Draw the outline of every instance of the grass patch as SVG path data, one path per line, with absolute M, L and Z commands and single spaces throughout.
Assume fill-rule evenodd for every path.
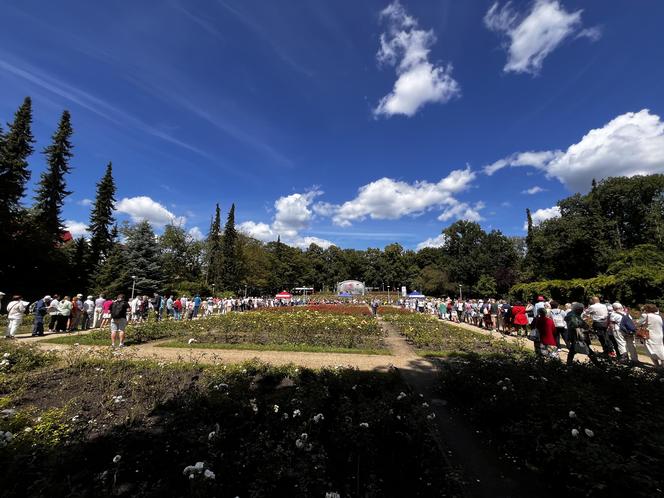
M 156 347 L 179 348 L 208 349 L 239 350 L 279 351 L 326 353 L 362 354 L 375 355 L 392 355 L 388 349 L 357 349 L 310 345 L 308 344 L 266 344 L 244 343 L 233 343 L 229 344 L 223 343 L 194 343 L 190 344 L 179 341 L 169 341 L 169 342 L 157 344 Z

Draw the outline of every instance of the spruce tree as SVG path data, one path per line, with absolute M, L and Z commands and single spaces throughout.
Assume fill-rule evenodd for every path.
M 227 221 L 225 225 L 221 248 L 222 252 L 222 287 L 226 290 L 237 290 L 240 280 L 239 271 L 240 267 L 237 232 L 235 226 L 235 206 L 233 203 L 228 214 Z
M 220 210 L 218 202 L 215 208 L 215 214 L 211 224 L 209 233 L 206 242 L 207 258 L 206 256 L 207 269 L 206 278 L 208 285 L 216 285 L 218 289 L 221 289 L 222 251 L 220 216 Z
M 15 114 L 14 121 L 8 124 L 8 129 L 0 134 L 0 259 L 3 263 L 0 267 L 0 282 L 13 286 L 14 291 L 23 293 L 30 292 L 34 280 L 33 275 L 26 275 L 27 268 L 33 270 L 34 266 L 32 258 L 36 249 L 28 240 L 33 232 L 29 213 L 20 205 L 30 176 L 27 159 L 33 151 L 34 139 L 31 132 L 32 113 L 31 101 L 28 96 Z
M 154 231 L 148 221 L 142 221 L 131 227 L 125 228 L 123 231 L 126 238 L 126 249 L 127 267 L 130 276 L 136 276 L 136 290 L 145 293 L 161 292 L 164 281 L 164 275 L 162 269 L 161 249 L 157 243 Z
M 64 230 L 61 218 L 61 211 L 65 197 L 71 194 L 66 188 L 65 175 L 70 172 L 69 161 L 73 155 L 72 150 L 72 145 L 70 141 L 73 131 L 69 112 L 65 110 L 62 115 L 57 131 L 52 135 L 52 143 L 42 151 L 47 157 L 47 170 L 43 172 L 37 189 L 35 210 L 37 217 L 37 225 L 43 229 L 43 233 L 55 242 L 59 241 Z
M 132 283 L 131 274 L 128 268 L 128 261 L 125 248 L 121 244 L 115 243 L 111 248 L 104 265 L 101 265 L 95 277 L 93 288 L 95 294 L 103 293 L 106 297 L 114 298 L 120 293 L 126 293 L 130 290 Z
M 90 222 L 88 229 L 90 236 L 90 264 L 89 269 L 92 270 L 109 255 L 113 245 L 114 237 L 112 230 L 115 220 L 113 216 L 113 212 L 115 207 L 115 197 L 116 188 L 112 173 L 112 163 L 108 163 L 107 167 L 104 175 L 97 185 L 96 197 L 90 215 Z M 117 228 L 114 235 L 117 236 Z
M 31 98 L 27 96 L 15 114 L 14 121 L 8 125 L 8 129 L 0 141 L 0 225 L 3 236 L 11 236 L 16 227 L 20 222 L 22 209 L 20 203 L 25 193 L 26 184 L 30 178 L 27 159 L 32 154 L 34 139 L 31 131 L 32 115 Z M 8 242 L 3 239 L 0 244 Z

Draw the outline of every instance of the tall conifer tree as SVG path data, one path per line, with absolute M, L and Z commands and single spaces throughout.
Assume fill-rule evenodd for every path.
M 32 231 L 29 225 L 30 217 L 20 204 L 25 192 L 26 184 L 30 178 L 27 159 L 32 154 L 34 139 L 31 132 L 32 114 L 31 99 L 27 96 L 15 114 L 14 121 L 8 124 L 7 132 L 0 133 L 0 262 L 0 282 L 13 285 L 16 291 L 25 291 L 30 285 L 31 280 L 26 274 L 26 262 L 31 260 L 31 254 L 27 254 L 26 250 L 35 250 L 27 240 Z
M 235 206 L 233 203 L 228 214 L 227 221 L 225 225 L 222 243 L 222 285 L 225 290 L 237 290 L 240 280 L 239 270 L 240 266 L 238 246 L 238 238 L 235 226 Z
M 114 241 L 113 228 L 115 221 L 113 214 L 115 206 L 115 196 L 116 188 L 112 173 L 112 163 L 108 163 L 107 167 L 104 175 L 97 185 L 96 197 L 90 215 L 90 223 L 88 229 L 90 236 L 90 260 L 91 264 L 89 267 L 91 270 L 105 258 L 109 255 Z
M 69 161 L 73 155 L 72 150 L 72 145 L 70 141 L 73 131 L 69 112 L 65 110 L 62 115 L 58 128 L 53 135 L 51 144 L 42 151 L 47 156 L 48 169 L 42 173 L 35 199 L 36 203 L 37 225 L 43 228 L 44 233 L 55 242 L 59 241 L 63 232 L 63 222 L 61 218 L 61 211 L 65 197 L 71 194 L 66 188 L 65 175 L 70 172 Z
M 206 241 L 207 257 L 207 267 L 206 280 L 209 285 L 213 284 L 217 286 L 221 286 L 222 254 L 222 243 L 219 205 L 217 202 L 215 209 L 215 214 L 211 223 L 210 230 Z

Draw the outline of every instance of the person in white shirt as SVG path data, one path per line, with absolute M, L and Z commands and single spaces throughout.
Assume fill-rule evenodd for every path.
M 658 309 L 654 304 L 646 304 L 643 308 L 642 317 L 639 321 L 639 325 L 647 327 L 649 334 L 649 338 L 645 340 L 645 345 L 653 363 L 656 368 L 664 368 L 664 344 L 663 321 Z
M 26 310 L 29 303 L 22 300 L 21 295 L 14 295 L 7 306 L 8 323 L 6 335 L 6 339 L 14 339 L 17 331 L 23 319 Z
M 95 304 L 94 300 L 92 295 L 89 295 L 83 303 L 83 311 L 82 326 L 82 330 L 86 330 L 89 329 L 92 323 L 94 314 Z
M 620 326 L 624 316 L 628 313 L 618 301 L 611 306 L 613 310 L 609 316 L 612 328 L 612 332 L 617 342 L 618 353 L 623 361 L 628 359 L 634 362 L 638 362 L 638 354 L 635 345 L 635 334 L 631 334 L 624 330 L 621 330 Z
M 592 328 L 593 332 L 597 337 L 603 349 L 603 352 L 610 357 L 615 358 L 616 354 L 612 343 L 608 336 L 608 327 L 609 323 L 608 316 L 609 314 L 606 305 L 601 303 L 599 297 L 592 297 L 592 303 L 586 311 L 584 315 L 591 318 L 593 323 Z
M 94 315 L 92 328 L 98 328 L 101 322 L 103 313 L 103 306 L 106 300 L 101 293 L 95 301 L 94 306 Z
M 59 309 L 59 294 L 54 294 L 50 303 L 47 310 L 50 316 L 49 328 L 49 332 L 54 332 L 56 327 L 59 313 L 58 309 Z

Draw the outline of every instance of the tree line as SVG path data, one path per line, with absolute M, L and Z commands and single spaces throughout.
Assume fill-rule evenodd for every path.
M 319 247 L 314 244 L 303 250 L 277 240 L 266 244 L 238 232 L 235 226 L 236 206 L 231 204 L 222 227 L 222 209 L 216 204 L 206 238 L 198 241 L 181 226 L 169 223 L 158 236 L 147 221 L 119 224 L 115 218 L 116 187 L 110 162 L 98 182 L 87 225 L 89 235 L 67 242 L 62 239 L 66 232 L 61 210 L 68 195 L 67 180 L 73 155 L 71 115 L 65 110 L 48 146 L 42 150 L 47 166 L 36 187 L 31 204 L 25 194 L 31 175 L 28 160 L 34 151 L 31 98 L 26 98 L 5 130 L 0 130 L 0 281 L 8 291 L 35 298 L 45 293 L 104 292 L 110 295 L 122 291 L 177 293 L 264 295 L 300 286 L 314 287 L 315 291 L 332 290 L 337 282 L 348 279 L 362 280 L 368 286 L 385 290 L 405 286 L 432 295 L 506 296 L 520 285 L 543 281 L 588 278 L 619 273 L 638 262 L 647 276 L 664 272 L 655 262 L 664 257 L 664 175 L 609 179 L 595 184 L 589 194 L 576 194 L 559 202 L 560 216 L 534 227 L 529 210 L 527 237 L 508 237 L 497 230 L 485 231 L 478 223 L 460 220 L 442 230 L 444 245 L 412 251 L 396 243 L 364 250 Z

